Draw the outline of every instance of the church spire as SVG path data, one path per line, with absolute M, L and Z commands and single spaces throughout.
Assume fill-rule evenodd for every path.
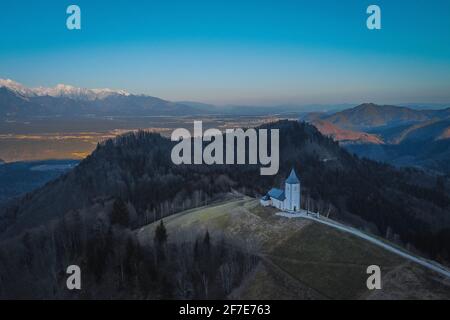
M 291 171 L 291 172 L 289 176 L 286 181 L 286 184 L 299 184 L 300 182 L 300 181 L 297 176 L 294 167 Z

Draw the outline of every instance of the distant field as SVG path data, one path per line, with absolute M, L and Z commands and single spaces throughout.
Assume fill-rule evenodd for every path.
M 258 201 L 246 196 L 219 204 L 191 210 L 164 219 L 169 235 L 169 240 L 176 241 L 181 239 L 192 238 L 208 229 L 215 239 L 224 236 L 232 240 L 246 250 L 251 250 L 260 256 L 261 261 L 250 277 L 230 296 L 233 298 L 258 299 L 367 299 L 378 298 L 383 299 L 450 298 L 450 282 L 402 259 L 391 253 L 353 236 L 310 221 L 299 219 L 287 219 L 275 216 L 276 210 L 259 206 Z M 366 288 L 367 267 L 373 264 L 380 265 L 383 276 L 383 290 L 371 292 Z M 152 241 L 155 223 L 139 230 L 139 237 L 142 242 Z
M 0 158 L 8 162 L 53 159 L 83 159 L 94 150 L 97 143 L 129 131 L 144 130 L 160 133 L 166 136 L 170 136 L 172 131 L 177 128 L 193 129 L 193 121 L 202 120 L 205 129 L 214 127 L 223 130 L 227 128 L 258 126 L 270 120 L 276 120 L 276 118 L 255 116 L 251 117 L 243 116 L 197 117 L 193 118 L 189 117 L 93 117 L 67 118 L 35 118 L 23 120 L 0 120 Z

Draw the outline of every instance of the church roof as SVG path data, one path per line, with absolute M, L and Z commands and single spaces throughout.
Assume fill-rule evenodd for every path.
M 280 201 L 284 201 L 285 199 L 285 194 L 283 190 L 275 188 L 273 188 L 268 192 L 268 196 L 270 196 L 272 198 L 276 199 Z
M 270 200 L 270 199 L 269 195 L 266 195 L 262 197 L 261 200 L 266 201 Z
M 299 184 L 300 182 L 300 180 L 298 178 L 294 169 L 293 168 L 289 176 L 286 181 L 287 184 Z

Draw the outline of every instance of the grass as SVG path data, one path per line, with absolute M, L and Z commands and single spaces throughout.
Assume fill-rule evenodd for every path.
M 282 257 L 290 256 L 300 260 L 305 260 L 321 262 L 346 263 L 365 265 L 368 263 L 386 266 L 393 266 L 398 264 L 401 260 L 392 254 L 381 248 L 354 236 L 329 227 L 314 223 L 303 229 L 299 232 L 294 233 L 285 243 L 273 249 L 271 254 Z
M 241 207 L 244 203 L 249 202 L 247 198 L 241 197 L 243 198 L 229 200 L 225 202 L 198 208 L 190 209 L 163 219 L 165 225 L 170 235 L 181 230 L 187 230 L 191 229 L 195 230 L 211 228 L 212 229 L 225 230 L 230 226 L 231 220 L 231 213 Z M 147 241 L 152 240 L 154 229 L 159 222 L 155 222 L 142 228 L 138 232 L 139 236 L 142 241 Z
M 361 266 L 347 265 L 336 265 L 323 263 L 309 262 L 303 262 L 295 260 L 285 260 L 281 258 L 273 257 L 271 260 L 286 272 L 307 286 L 313 288 L 327 298 L 332 299 L 357 299 L 365 292 L 367 292 L 366 281 L 368 276 L 365 272 L 365 267 Z
M 247 206 L 250 212 L 256 215 L 265 220 L 273 221 L 273 220 L 278 218 L 274 215 L 281 210 L 279 210 L 271 207 L 264 207 L 260 205 L 258 204 L 260 203 L 248 203 Z
M 247 200 L 242 199 L 240 200 L 231 200 L 220 204 L 202 208 L 190 210 L 173 216 L 174 219 L 167 220 L 166 224 L 170 227 L 178 227 L 185 228 L 193 226 L 203 225 L 207 224 L 219 228 L 225 228 L 229 226 L 230 220 L 230 214 L 238 208 L 242 206 Z
M 172 235 L 185 231 L 190 234 L 207 229 L 212 232 L 213 238 L 221 234 L 233 239 L 258 253 L 261 257 L 260 267 L 242 285 L 239 291 L 240 297 L 251 299 L 318 299 L 322 298 L 339 299 L 355 299 L 367 297 L 371 294 L 366 287 L 367 275 L 366 270 L 369 265 L 377 265 L 381 267 L 383 278 L 393 270 L 399 274 L 409 274 L 405 260 L 381 248 L 350 234 L 304 219 L 287 219 L 274 215 L 279 210 L 261 207 L 258 200 L 246 197 L 240 197 L 217 204 L 190 210 L 168 217 L 164 219 L 169 235 L 169 242 Z M 425 286 L 430 280 L 409 275 L 413 279 L 404 284 L 400 283 L 398 276 L 388 278 L 392 288 L 382 292 L 387 297 L 401 288 L 401 297 L 407 297 L 412 288 Z M 139 230 L 140 238 L 152 240 L 155 223 Z M 426 294 L 434 291 L 435 285 L 430 285 Z
M 317 290 L 327 297 L 334 299 L 355 299 L 368 291 L 366 285 L 367 276 L 366 271 L 369 265 L 379 265 L 384 273 L 403 263 L 402 259 L 378 247 L 355 237 L 319 224 L 311 224 L 300 231 L 295 233 L 283 243 L 273 249 L 270 254 L 270 259 L 294 278 Z

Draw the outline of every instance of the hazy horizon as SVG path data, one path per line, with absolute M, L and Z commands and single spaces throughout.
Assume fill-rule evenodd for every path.
M 212 105 L 219 108 L 245 107 L 248 108 L 295 108 L 311 110 L 315 108 L 324 108 L 328 110 L 337 110 L 355 107 L 364 104 L 389 105 L 393 105 L 418 108 L 421 107 L 431 108 L 435 107 L 436 109 L 445 108 L 450 105 L 450 101 L 439 102 L 419 101 L 394 103 L 388 102 L 367 101 L 351 102 L 341 102 L 339 101 L 327 103 L 311 103 L 295 102 L 287 103 L 279 102 L 254 104 L 236 103 L 225 103 L 225 104 L 202 101 L 198 99 L 190 100 L 185 99 L 177 100 L 172 100 L 161 97 L 154 96 L 154 97 L 173 102 L 182 104 L 185 103 Z M 69 83 L 57 83 L 49 87 L 37 86 L 27 86 L 22 82 L 0 76 L 0 88 L 2 85 L 1 80 L 9 80 L 30 89 L 40 89 L 44 88 L 46 89 L 55 88 L 59 85 L 73 86 Z M 100 87 L 94 88 L 72 86 L 76 88 L 87 89 L 107 89 L 120 91 L 122 88 L 112 88 Z M 135 92 L 127 92 L 133 95 L 146 95 L 145 93 Z

